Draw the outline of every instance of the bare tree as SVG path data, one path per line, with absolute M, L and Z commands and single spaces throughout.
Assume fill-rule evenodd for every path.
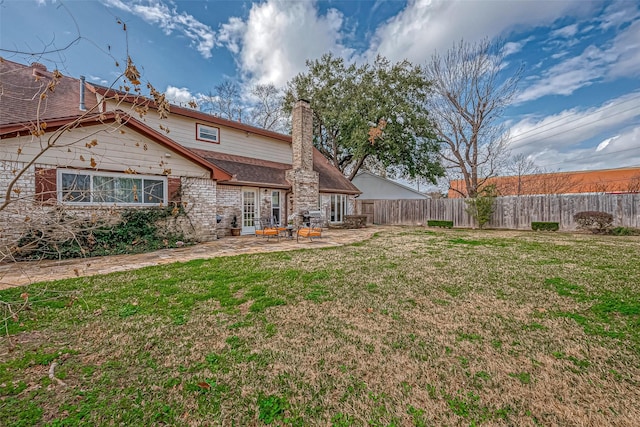
M 504 77 L 505 53 L 502 42 L 491 43 L 488 39 L 477 43 L 461 42 L 456 44 L 443 56 L 435 53 L 425 69 L 426 78 L 432 83 L 432 95 L 426 102 L 435 125 L 434 129 L 437 137 L 441 142 L 441 155 L 447 168 L 452 169 L 459 173 L 464 181 L 464 189 L 454 189 L 466 197 L 476 197 L 488 178 L 495 176 L 508 154 L 507 143 L 507 134 L 500 120 L 502 113 L 512 100 L 522 73 L 522 66 L 508 76 Z
M 636 174 L 630 178 L 627 186 L 626 191 L 632 193 L 640 193 L 640 173 Z
M 283 92 L 277 88 L 272 84 L 258 84 L 253 87 L 250 94 L 255 98 L 255 102 L 252 108 L 251 120 L 254 125 L 264 129 L 282 132 L 286 132 L 288 127 L 287 116 L 283 109 Z
M 225 119 L 236 121 L 242 121 L 245 108 L 241 99 L 241 93 L 239 85 L 235 82 L 230 80 L 226 80 L 214 87 L 213 91 L 210 90 L 203 98 L 203 111 L 213 114 Z
M 102 102 L 80 103 L 63 111 L 58 97 L 81 84 L 81 94 L 86 88 L 84 81 L 66 77 L 57 68 L 49 72 L 41 62 L 57 63 L 61 53 L 72 47 L 72 43 L 63 48 L 47 45 L 39 52 L 29 52 L 1 50 L 11 58 L 20 57 L 39 60 L 28 67 L 0 57 L 0 101 L 3 113 L 1 119 L 3 149 L 0 154 L 0 264 L 26 257 L 24 253 L 46 246 L 52 250 L 45 256 L 56 257 L 60 252 L 60 244 L 69 242 L 79 250 L 82 257 L 86 248 L 80 230 L 89 236 L 100 226 L 111 224 L 116 216 L 112 204 L 107 203 L 82 213 L 63 203 L 58 203 L 55 181 L 49 174 L 74 162 L 85 164 L 79 169 L 98 170 L 102 161 L 109 160 L 108 144 L 103 144 L 103 139 L 117 137 L 134 145 L 140 139 L 127 129 L 127 124 L 133 116 L 142 117 L 148 113 L 150 104 L 154 106 L 161 118 L 166 117 L 170 108 L 163 94 L 155 89 L 150 83 L 144 84 L 140 73 L 128 53 L 125 61 L 119 61 L 108 51 L 102 51 L 113 59 L 119 74 L 100 101 L 113 104 L 110 112 L 101 111 Z M 8 322 L 17 322 L 21 313 L 29 308 L 35 296 L 24 292 L 17 301 L 0 301 L 0 320 L 8 332 Z M 44 289 L 38 299 L 63 298 L 77 299 L 77 295 Z M 0 287 L 16 285 L 15 277 L 0 271 Z M 30 281 L 33 267 L 17 265 L 13 272 L 19 272 Z M 82 197 L 81 190 L 68 191 L 67 197 Z M 141 96 L 145 87 L 149 90 L 150 98 Z M 121 20 L 116 21 L 126 34 L 126 26 Z M 128 169 L 122 173 L 136 175 L 136 170 Z M 69 114 L 63 119 L 58 119 L 63 112 Z M 147 150 L 141 143 L 139 150 Z M 78 30 L 78 39 L 82 38 Z
M 512 157 L 507 167 L 508 176 L 512 178 L 502 182 L 498 181 L 497 186 L 498 193 L 502 195 L 514 195 L 531 194 L 531 183 L 535 180 L 535 176 L 542 173 L 542 169 L 528 156 L 522 153 Z

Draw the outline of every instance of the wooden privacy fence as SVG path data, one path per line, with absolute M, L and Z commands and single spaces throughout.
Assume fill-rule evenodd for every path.
M 496 201 L 494 213 L 487 227 L 511 229 L 531 229 L 531 221 L 544 221 L 559 222 L 561 229 L 572 230 L 577 228 L 572 216 L 579 211 L 599 211 L 611 213 L 614 219 L 614 226 L 619 226 L 640 228 L 640 194 L 577 194 L 575 195 L 542 195 L 499 197 Z M 356 200 L 356 214 L 366 214 L 373 224 L 390 225 L 407 225 L 426 224 L 426 220 L 446 220 L 453 221 L 455 227 L 474 227 L 474 220 L 466 211 L 467 205 L 463 199 L 397 200 Z

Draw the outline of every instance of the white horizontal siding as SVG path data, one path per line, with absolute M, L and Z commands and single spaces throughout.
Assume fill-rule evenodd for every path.
M 108 125 L 96 125 L 76 129 L 64 133 L 51 149 L 38 158 L 37 163 L 77 168 L 91 168 L 91 157 L 95 160 L 97 169 L 121 172 L 130 169 L 142 174 L 160 175 L 166 170 L 171 169 L 170 175 L 208 178 L 210 174 L 209 170 L 151 140 L 134 130 L 123 126 L 118 129 Z M 46 146 L 48 138 L 51 134 L 47 134 L 40 138 L 29 136 L 2 140 L 2 150 L 0 150 L 0 160 L 28 162 L 41 151 L 41 147 Z M 90 148 L 85 145 L 95 139 L 98 144 Z
M 228 154 L 248 157 L 288 164 L 292 163 L 291 143 L 231 128 L 189 118 L 171 113 L 167 119 L 160 120 L 154 110 L 150 110 L 143 118 L 137 118 L 153 129 L 162 133 L 160 125 L 170 130 L 167 136 L 185 147 L 206 150 Z M 219 144 L 196 140 L 196 123 L 202 123 L 208 126 L 213 126 L 220 128 L 219 139 Z

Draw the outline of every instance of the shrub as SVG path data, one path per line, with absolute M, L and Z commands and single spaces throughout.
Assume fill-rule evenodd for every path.
M 186 241 L 183 234 L 168 234 L 159 229 L 156 224 L 160 220 L 183 213 L 180 208 L 162 208 L 130 209 L 125 210 L 121 213 L 119 223 L 107 222 L 95 223 L 90 220 L 83 220 L 67 215 L 62 215 L 60 222 L 53 223 L 41 230 L 31 229 L 21 237 L 13 255 L 16 260 L 66 259 L 72 258 L 146 252 L 168 247 L 175 247 L 177 241 Z
M 426 224 L 430 227 L 453 228 L 453 221 L 439 220 L 428 220 Z
M 559 223 L 557 222 L 532 222 L 531 225 L 532 230 L 537 231 L 558 231 L 559 229 Z
M 601 233 L 605 233 L 609 231 L 613 222 L 613 217 L 610 213 L 595 211 L 585 211 L 576 213 L 573 217 L 578 226 L 579 229 L 589 230 L 596 234 Z
M 628 227 L 616 227 L 610 230 L 610 234 L 618 236 L 629 236 L 640 235 L 640 229 Z
M 482 189 L 478 194 L 476 198 L 468 199 L 465 201 L 467 205 L 466 211 L 470 215 L 477 221 L 478 225 L 481 229 L 489 222 L 494 211 L 495 199 L 497 195 L 497 190 L 495 185 L 491 184 Z

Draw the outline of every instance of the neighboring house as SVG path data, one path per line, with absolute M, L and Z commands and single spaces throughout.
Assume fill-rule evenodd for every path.
M 624 168 L 601 170 L 550 173 L 530 175 L 496 177 L 488 179 L 484 185 L 495 184 L 500 196 L 551 194 L 602 193 L 640 193 L 640 167 Z M 461 198 L 465 192 L 464 180 L 451 180 L 448 198 Z
M 430 197 L 416 190 L 393 181 L 366 171 L 361 171 L 353 178 L 352 182 L 362 193 L 359 197 L 360 200 L 388 200 L 411 199 L 429 199 Z
M 208 240 L 216 237 L 220 229 L 228 229 L 234 215 L 245 233 L 253 233 L 255 217 L 272 216 L 284 223 L 289 216 L 320 208 L 327 222 L 339 222 L 353 209 L 354 199 L 360 192 L 312 146 L 312 112 L 307 101 L 298 101 L 293 110 L 293 136 L 285 135 L 226 120 L 183 107 L 171 106 L 169 116 L 161 121 L 150 99 L 131 96 L 88 84 L 84 80 L 55 75 L 40 64 L 27 66 L 2 59 L 0 63 L 0 133 L 2 148 L 0 152 L 0 204 L 4 199 L 9 181 L 21 170 L 25 170 L 12 194 L 21 200 L 3 213 L 0 237 L 9 237 L 21 231 L 30 220 L 28 213 L 37 205 L 49 210 L 60 206 L 79 215 L 90 215 L 97 209 L 117 210 L 124 207 L 163 206 L 179 202 L 185 205 L 192 236 L 200 240 Z M 43 151 L 52 135 L 59 129 L 66 129 L 55 143 Z M 54 80 L 59 80 L 54 90 L 41 99 L 39 94 Z M 149 113 L 139 115 L 147 107 Z

